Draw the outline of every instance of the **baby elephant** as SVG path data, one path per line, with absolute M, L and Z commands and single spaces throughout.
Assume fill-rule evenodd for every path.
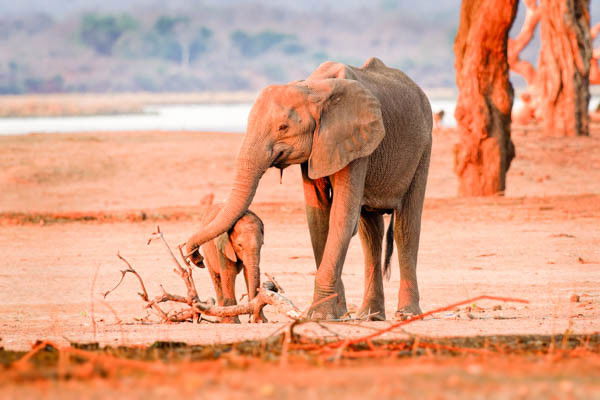
M 260 283 L 260 252 L 263 244 L 264 228 L 262 221 L 256 214 L 249 210 L 233 225 L 233 228 L 201 246 L 204 257 L 204 262 L 211 276 L 216 294 L 218 306 L 225 306 L 236 305 L 235 286 L 236 275 L 243 270 L 248 292 L 248 300 L 252 300 L 256 296 Z M 203 227 L 212 221 L 223 205 L 206 204 L 204 212 L 201 218 L 201 223 Z M 233 323 L 240 323 L 238 316 L 231 318 L 222 318 L 220 322 Z M 202 266 L 202 256 L 197 253 L 191 259 L 197 265 Z M 267 322 L 262 312 L 253 322 Z

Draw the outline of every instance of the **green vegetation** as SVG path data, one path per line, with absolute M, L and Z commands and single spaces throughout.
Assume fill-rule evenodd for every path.
M 134 30 L 137 26 L 137 22 L 127 14 L 114 15 L 87 14 L 82 17 L 80 32 L 80 39 L 86 45 L 94 49 L 98 54 L 108 56 L 112 54 L 113 46 L 122 35 L 129 30 Z

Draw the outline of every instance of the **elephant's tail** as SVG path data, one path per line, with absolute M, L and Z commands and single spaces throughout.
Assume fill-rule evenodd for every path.
M 383 274 L 387 281 L 389 280 L 391 275 L 391 270 L 390 266 L 391 262 L 391 257 L 393 253 L 393 244 L 394 236 L 393 232 L 394 226 L 394 212 L 391 215 L 390 221 L 386 235 L 386 244 L 384 261 L 383 268 Z

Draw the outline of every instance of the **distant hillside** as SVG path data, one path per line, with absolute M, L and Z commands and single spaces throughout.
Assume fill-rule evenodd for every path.
M 141 0 L 55 0 L 20 0 L 0 4 L 0 93 L 48 92 L 177 91 L 222 90 L 255 90 L 267 84 L 302 78 L 324 60 L 334 60 L 360 66 L 370 56 L 377 56 L 388 64 L 402 69 L 424 87 L 453 87 L 454 79 L 452 45 L 458 21 L 459 0 L 412 1 L 400 0 L 361 1 L 357 0 L 334 1 L 200 0 L 145 1 Z

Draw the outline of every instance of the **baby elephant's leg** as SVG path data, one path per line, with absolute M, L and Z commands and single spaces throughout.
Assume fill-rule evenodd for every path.
M 215 272 L 212 268 L 208 268 L 213 284 L 213 285 L 217 299 L 216 298 L 218 306 L 223 306 L 223 302 L 224 298 L 223 299 L 222 285 L 221 278 L 220 274 Z
M 207 242 L 202 248 L 204 255 L 204 261 L 211 278 L 215 292 L 217 303 L 219 306 L 223 306 L 223 295 L 221 278 L 220 271 L 220 257 L 216 248 L 213 242 Z
M 221 269 L 221 285 L 223 296 L 223 305 L 226 306 L 236 305 L 237 303 L 235 295 L 235 281 L 238 270 L 236 264 L 229 260 L 225 260 L 225 262 Z M 240 319 L 236 316 L 234 317 L 225 317 L 221 319 L 221 322 L 228 323 L 240 323 Z

